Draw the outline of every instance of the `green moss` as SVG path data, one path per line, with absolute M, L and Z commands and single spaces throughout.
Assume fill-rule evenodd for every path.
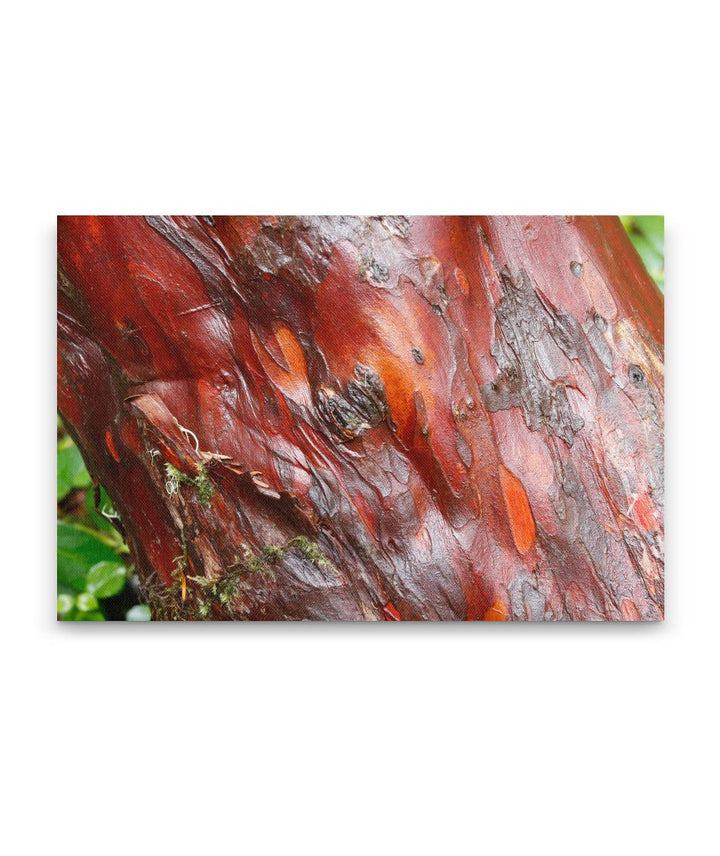
M 164 467 L 166 476 L 166 490 L 169 495 L 171 495 L 179 489 L 180 484 L 185 484 L 192 483 L 192 479 L 188 475 L 181 471 L 172 464 L 168 462 L 166 462 Z
M 304 536 L 297 536 L 285 544 L 286 548 L 295 547 L 310 561 L 319 568 L 334 568 L 333 564 L 322 551 L 317 543 Z
M 171 575 L 172 583 L 168 586 L 161 582 L 155 573 L 143 587 L 144 596 L 151 610 L 153 620 L 182 620 L 188 617 L 187 605 L 182 601 L 183 582 L 188 564 L 187 546 L 185 540 L 184 534 L 181 529 L 182 553 L 173 559 L 174 566 Z
M 271 580 L 275 581 L 276 578 L 271 566 L 275 562 L 282 558 L 283 552 L 282 547 L 274 546 L 266 547 L 259 556 L 256 556 L 247 544 L 242 544 L 243 559 L 238 563 L 254 573 L 259 573 Z
M 284 552 L 284 548 L 279 545 L 270 545 L 265 547 L 263 551 L 263 556 L 270 561 L 276 561 L 283 558 Z
M 230 570 L 218 577 L 213 579 L 195 576 L 187 578 L 198 587 L 194 605 L 189 607 L 189 617 L 206 618 L 211 614 L 213 608 L 216 604 L 224 608 L 229 608 L 239 592 L 244 569 L 238 567 Z
M 182 553 L 173 559 L 174 566 L 171 575 L 173 581 L 168 591 L 172 598 L 177 598 L 181 597 L 183 585 L 183 581 L 188 564 L 187 546 L 185 540 L 184 535 L 181 531 Z
M 197 615 L 200 619 L 204 619 L 208 617 L 210 613 L 212 608 L 212 604 L 210 601 L 202 600 L 198 600 L 196 609 Z
M 205 467 L 201 464 L 197 465 L 197 474 L 194 478 L 180 470 L 171 463 L 165 462 L 166 485 L 166 492 L 171 496 L 179 490 L 180 486 L 184 484 L 193 486 L 197 491 L 199 501 L 201 505 L 206 507 L 210 505 L 211 500 L 215 493 L 215 488 L 207 473 Z
M 209 506 L 212 499 L 215 494 L 215 488 L 206 471 L 203 465 L 198 465 L 198 473 L 193 482 L 197 490 L 200 503 L 204 506 Z
M 319 568 L 335 568 L 316 542 L 304 536 L 296 536 L 285 543 L 267 545 L 258 556 L 246 542 L 240 545 L 240 553 L 232 564 L 220 575 L 211 579 L 203 576 L 185 576 L 189 565 L 187 544 L 181 532 L 182 553 L 174 559 L 173 583 L 160 591 L 147 592 L 154 617 L 161 618 L 203 620 L 212 617 L 214 609 L 226 611 L 233 608 L 233 603 L 240 594 L 243 582 L 250 575 L 260 574 L 267 580 L 275 581 L 276 577 L 273 566 L 283 559 L 288 550 L 297 550 L 300 554 Z M 176 477 L 176 468 L 166 464 L 167 480 L 176 479 L 178 484 L 195 484 L 195 480 L 181 473 Z M 235 604 L 235 613 L 242 610 L 242 605 Z M 184 587 L 186 594 L 183 600 Z

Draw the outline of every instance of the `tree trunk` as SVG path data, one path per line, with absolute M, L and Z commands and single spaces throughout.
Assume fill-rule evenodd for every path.
M 135 566 L 155 618 L 288 619 L 653 620 L 663 611 L 663 301 L 616 218 L 606 217 L 60 217 L 58 226 L 59 408 L 95 479 L 105 486 L 124 528 Z

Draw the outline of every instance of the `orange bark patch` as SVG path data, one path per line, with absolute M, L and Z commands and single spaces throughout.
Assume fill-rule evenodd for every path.
M 477 514 L 479 519 L 482 519 L 484 511 L 483 500 L 481 492 L 479 487 L 476 487 L 476 494 L 478 505 L 478 510 Z
M 461 290 L 465 297 L 469 297 L 470 291 L 469 284 L 466 276 L 463 270 L 458 267 L 454 271 L 457 282 Z
M 106 445 L 110 453 L 115 461 L 119 463 L 120 462 L 120 458 L 115 446 L 112 436 L 111 432 L 108 428 L 105 433 L 105 439 Z
M 285 361 L 287 368 L 279 363 L 280 353 L 277 360 L 272 354 L 261 342 L 254 332 L 250 330 L 251 340 L 256 353 L 265 372 L 280 391 L 287 396 L 297 402 L 308 406 L 312 405 L 307 374 L 307 365 L 301 345 L 293 333 L 286 327 L 280 324 L 274 332 L 275 343 Z
M 375 369 L 380 376 L 384 385 L 388 404 L 393 420 L 397 426 L 397 435 L 406 447 L 411 447 L 415 430 L 416 416 L 416 407 L 413 395 L 415 385 L 409 365 L 413 358 L 409 354 L 404 363 L 394 353 L 387 353 L 378 348 L 368 348 L 360 351 L 358 361 Z
M 652 503 L 649 497 L 646 493 L 642 493 L 638 497 L 633 509 L 633 515 L 639 523 L 642 528 L 645 532 L 650 532 L 656 528 L 656 520 Z
M 289 328 L 283 325 L 279 325 L 275 331 L 275 337 L 292 373 L 298 375 L 302 378 L 307 379 L 307 367 L 306 362 L 302 348 L 297 338 Z
M 521 554 L 525 554 L 535 542 L 536 528 L 526 492 L 521 482 L 511 471 L 501 464 L 500 469 L 500 480 L 514 541 L 517 549 Z
M 503 601 L 499 597 L 485 613 L 483 620 L 488 621 L 506 621 L 508 617 L 508 611 Z
M 386 620 L 395 621 L 401 620 L 401 617 L 398 611 L 391 601 L 388 601 L 383 608 L 383 612 Z
M 627 598 L 622 601 L 621 609 L 624 621 L 641 621 L 640 615 L 634 603 Z

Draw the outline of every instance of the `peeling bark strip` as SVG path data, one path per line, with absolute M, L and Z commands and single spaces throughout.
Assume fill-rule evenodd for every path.
M 377 217 L 205 217 L 60 217 L 58 224 L 58 406 L 95 479 L 104 485 L 123 523 L 135 566 L 155 618 L 219 619 L 484 620 L 654 620 L 663 614 L 663 302 L 616 218 Z

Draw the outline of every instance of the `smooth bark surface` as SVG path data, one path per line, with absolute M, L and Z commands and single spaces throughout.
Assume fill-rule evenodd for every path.
M 663 302 L 617 219 L 584 217 L 309 217 L 60 217 L 58 227 L 58 407 L 97 481 L 105 486 L 119 516 L 141 581 L 156 618 L 576 620 L 661 618 L 663 607 Z

